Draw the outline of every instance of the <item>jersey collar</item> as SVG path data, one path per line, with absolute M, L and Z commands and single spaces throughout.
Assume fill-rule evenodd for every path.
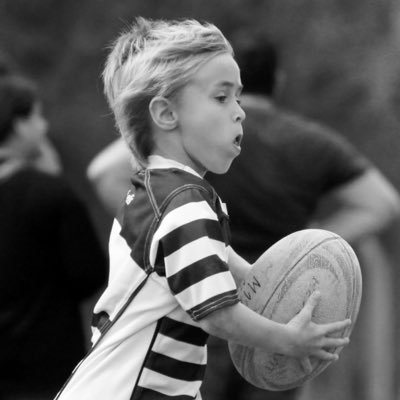
M 196 176 L 202 179 L 203 179 L 197 172 L 190 167 L 180 163 L 178 161 L 166 158 L 159 155 L 150 155 L 148 158 L 148 162 L 147 169 L 164 169 L 175 168 L 183 170 Z

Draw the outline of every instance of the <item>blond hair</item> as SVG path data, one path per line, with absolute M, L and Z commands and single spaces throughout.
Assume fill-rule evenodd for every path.
M 105 93 L 110 106 L 113 111 L 118 129 L 138 160 L 143 163 L 152 151 L 153 143 L 150 127 L 149 105 L 152 98 L 159 96 L 170 98 L 177 94 L 178 90 L 187 83 L 199 67 L 216 55 L 223 53 L 233 54 L 232 47 L 218 28 L 209 23 L 203 23 L 190 19 L 178 21 L 151 20 L 138 17 L 128 31 L 122 33 L 115 42 L 107 59 L 103 75 Z

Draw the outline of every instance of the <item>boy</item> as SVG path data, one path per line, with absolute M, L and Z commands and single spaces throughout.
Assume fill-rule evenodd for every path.
M 202 178 L 206 172 L 225 173 L 235 157 L 239 155 L 242 136 L 242 125 L 245 115 L 239 104 L 241 88 L 240 75 L 230 44 L 215 26 L 194 21 L 154 21 L 138 18 L 130 30 L 117 40 L 108 58 L 104 73 L 105 90 L 121 134 L 144 169 L 134 179 L 135 190 L 128 192 L 123 211 L 114 222 L 110 240 L 110 272 L 109 285 L 94 309 L 93 349 L 78 367 L 58 399 L 201 399 L 199 391 L 206 364 L 206 342 L 208 334 L 297 357 L 305 368 L 310 368 L 309 355 L 330 361 L 338 358 L 326 349 L 346 345 L 349 340 L 328 337 L 351 324 L 348 320 L 326 325 L 316 325 L 311 322 L 311 315 L 319 296 L 312 295 L 302 311 L 286 325 L 276 323 L 260 316 L 239 303 L 236 284 L 244 278 L 250 266 L 230 248 L 227 216 L 222 203 L 212 187 Z

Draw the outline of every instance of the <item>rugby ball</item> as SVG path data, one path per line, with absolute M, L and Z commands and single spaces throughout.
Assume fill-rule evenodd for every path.
M 337 234 L 325 230 L 315 229 L 306 229 L 288 235 L 269 248 L 254 264 L 250 272 L 239 288 L 239 296 L 243 304 L 260 314 L 276 322 L 287 323 L 299 312 L 310 295 L 317 290 L 321 292 L 321 298 L 314 311 L 312 320 L 317 323 L 327 323 L 351 318 L 351 326 L 336 334 L 337 337 L 349 336 L 356 320 L 360 305 L 362 289 L 362 278 L 358 260 L 351 246 Z M 264 351 L 260 349 L 243 346 L 229 341 L 229 349 L 232 360 L 239 373 L 249 382 L 257 387 L 269 390 L 286 390 L 300 386 L 320 373 L 332 362 L 311 358 L 312 371 L 307 374 L 297 359 Z M 332 352 L 339 353 L 342 348 L 335 348 Z

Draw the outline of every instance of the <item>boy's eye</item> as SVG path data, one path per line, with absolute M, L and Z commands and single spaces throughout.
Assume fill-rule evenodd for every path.
M 222 102 L 220 103 L 224 103 L 226 101 L 227 97 L 226 95 L 218 95 L 220 96 L 216 96 L 217 101 Z
M 241 104 L 241 99 L 239 98 L 237 98 L 236 101 L 240 106 Z

